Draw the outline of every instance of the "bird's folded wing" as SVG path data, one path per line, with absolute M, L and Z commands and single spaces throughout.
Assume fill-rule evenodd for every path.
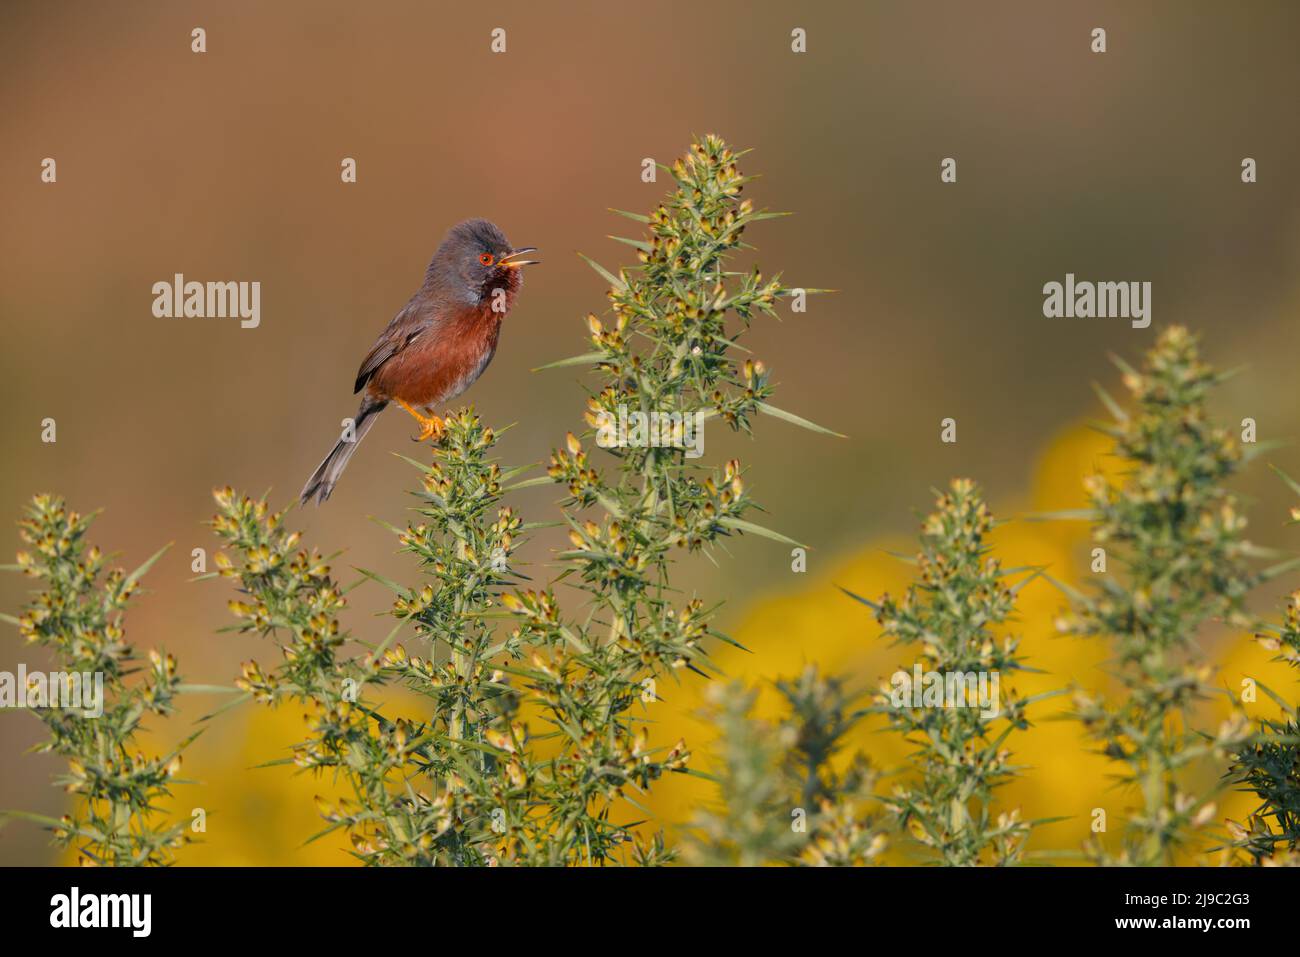
M 380 335 L 358 370 L 353 393 L 361 391 L 384 363 L 403 350 L 429 327 L 430 323 L 413 306 L 409 304 L 398 313 Z

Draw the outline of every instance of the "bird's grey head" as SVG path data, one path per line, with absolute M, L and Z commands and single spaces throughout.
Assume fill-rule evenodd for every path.
M 477 303 L 490 296 L 497 289 L 503 289 L 511 300 L 521 283 L 521 267 L 536 262 L 522 258 L 526 253 L 536 251 L 534 247 L 514 248 L 496 225 L 485 219 L 471 219 L 453 226 L 440 245 L 429 266 L 427 279 L 448 290 L 466 302 Z

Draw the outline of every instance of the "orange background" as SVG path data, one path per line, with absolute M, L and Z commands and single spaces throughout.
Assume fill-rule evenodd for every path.
M 774 370 L 777 404 L 849 435 L 838 441 L 764 419 L 754 441 L 708 432 L 707 458 L 740 454 L 769 524 L 814 546 L 806 575 L 792 575 L 787 550 L 758 538 L 738 541 L 720 564 L 686 562 L 680 580 L 728 603 L 721 622 L 756 654 L 720 656 L 729 673 L 770 680 L 815 660 L 868 688 L 896 664 L 866 612 L 832 586 L 873 594 L 900 587 L 905 569 L 879 550 L 908 546 L 933 487 L 960 473 L 979 480 L 1000 517 L 1078 504 L 1079 481 L 1102 451 L 1078 423 L 1100 412 L 1089 383 L 1114 380 L 1106 352 L 1135 356 L 1175 320 L 1200 332 L 1216 365 L 1248 367 L 1221 392 L 1224 419 L 1257 418 L 1262 441 L 1300 436 L 1295 384 L 1300 134 L 1294 111 L 1300 9 L 1286 3 L 1022 3 L 558 3 L 4 3 L 0 16 L 0 314 L 3 318 L 0 502 L 13 517 L 33 491 L 57 491 L 82 511 L 105 506 L 94 537 L 133 566 L 171 540 L 127 626 L 133 641 L 174 650 L 189 681 L 228 684 L 256 644 L 214 630 L 226 623 L 224 586 L 188 583 L 191 548 L 212 548 L 209 489 L 227 483 L 288 502 L 353 410 L 351 375 L 378 330 L 411 294 L 446 227 L 470 215 L 493 218 L 514 242 L 542 247 L 492 366 L 467 397 L 493 425 L 517 424 L 500 446 L 507 462 L 539 461 L 581 418 L 580 373 L 529 369 L 584 350 L 582 315 L 605 305 L 602 283 L 573 253 L 580 250 L 613 267 L 627 256 L 604 236 L 630 226 L 605 208 L 650 209 L 667 185 L 640 182 L 641 158 L 671 161 L 695 133 L 716 132 L 747 148 L 755 203 L 798 214 L 751 230 L 758 263 L 796 285 L 836 288 L 801 314 L 757 325 L 747 345 Z M 333 846 L 298 847 L 319 825 L 309 798 L 321 786 L 280 769 L 249 771 L 295 739 L 295 714 L 246 709 L 224 715 L 189 754 L 180 806 L 209 809 L 207 843 L 185 854 L 187 863 L 343 862 Z M 401 523 L 412 472 L 388 451 L 411 452 L 410 423 L 391 413 L 373 431 L 327 507 L 295 516 L 315 544 L 348 550 L 341 562 L 409 581 L 415 577 L 375 518 Z M 1025 735 L 1017 751 L 1038 769 L 1012 796 L 1029 814 L 1086 814 L 1106 785 L 1072 726 L 1052 723 Z M 1069 271 L 1082 279 L 1152 281 L 1154 325 L 1143 332 L 1116 320 L 1045 320 L 1040 287 Z M 234 320 L 154 319 L 150 287 L 179 271 L 189 279 L 261 281 L 262 326 L 243 331 Z M 28 715 L 0 714 L 0 807 L 61 814 L 52 758 L 24 754 L 41 730 Z M 1024 592 L 1025 651 L 1059 683 L 1098 684 L 1095 650 L 1050 637 L 1057 595 L 1037 584 Z M 1071 528 L 1015 523 L 999 533 L 1008 566 L 1047 560 L 1065 576 L 1082 549 Z M 1288 493 L 1261 468 L 1246 480 L 1256 539 L 1281 546 Z M 691 678 L 661 706 L 664 737 L 687 731 L 705 767 L 708 732 L 691 724 L 700 689 Z M 41 830 L 14 823 L 0 830 L 0 864 L 53 861 Z M 1231 682 L 1263 660 L 1240 636 L 1207 636 L 1207 651 Z M 356 592 L 350 626 L 362 636 L 386 632 L 387 594 L 372 585 Z M 674 779 L 655 805 L 669 822 L 686 819 L 708 794 Z M 0 635 L 0 668 L 43 664 L 11 631 Z M 1043 833 L 1035 847 L 1077 847 L 1086 817 Z M 553 519 L 552 492 L 532 489 L 517 502 L 528 519 Z M 1 577 L 0 608 L 17 610 L 28 583 Z M 176 737 L 215 701 L 196 698 L 165 734 Z M 886 765 L 903 756 L 884 735 L 861 740 Z M 958 444 L 939 443 L 939 420 L 958 418 Z M 1108 28 L 1109 53 L 1088 52 L 1092 27 Z M 508 53 L 489 53 L 489 30 L 507 27 Z M 339 183 L 342 157 L 358 159 L 359 183 Z M 1241 157 L 1258 159 L 1259 183 L 1240 183 Z M 958 158 L 958 183 L 939 183 L 939 161 Z M 58 160 L 58 184 L 40 183 L 40 161 Z M 192 27 L 207 29 L 208 53 L 190 53 Z M 808 30 L 808 53 L 789 52 L 794 26 Z M 527 556 L 544 563 L 554 542 L 539 536 Z M 43 418 L 58 420 L 58 443 L 39 441 Z M 1300 474 L 1294 446 L 1270 458 Z M 1277 606 L 1285 585 L 1260 594 L 1261 611 Z M 1294 690 L 1290 675 L 1259 672 L 1272 686 Z

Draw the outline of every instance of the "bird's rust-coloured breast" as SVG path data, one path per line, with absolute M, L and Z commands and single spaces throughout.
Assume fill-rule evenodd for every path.
M 370 393 L 380 399 L 399 399 L 415 406 L 430 407 L 449 401 L 464 392 L 479 376 L 491 361 L 496 351 L 500 329 L 500 318 L 489 309 L 468 311 L 448 325 L 425 330 L 380 367 L 369 384 Z

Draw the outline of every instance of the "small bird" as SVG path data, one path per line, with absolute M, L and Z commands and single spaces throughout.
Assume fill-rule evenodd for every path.
M 301 501 L 326 502 L 356 448 L 389 402 L 395 402 L 415 418 L 422 429 L 415 441 L 441 436 L 444 424 L 432 408 L 464 393 L 488 366 L 496 352 L 502 321 L 512 306 L 522 284 L 522 268 L 538 261 L 522 258 L 536 247 L 512 247 L 497 225 L 481 218 L 459 223 L 447 233 L 428 266 L 423 284 L 381 333 L 358 370 L 353 393 L 365 390 L 351 433 L 340 438 L 303 487 Z

